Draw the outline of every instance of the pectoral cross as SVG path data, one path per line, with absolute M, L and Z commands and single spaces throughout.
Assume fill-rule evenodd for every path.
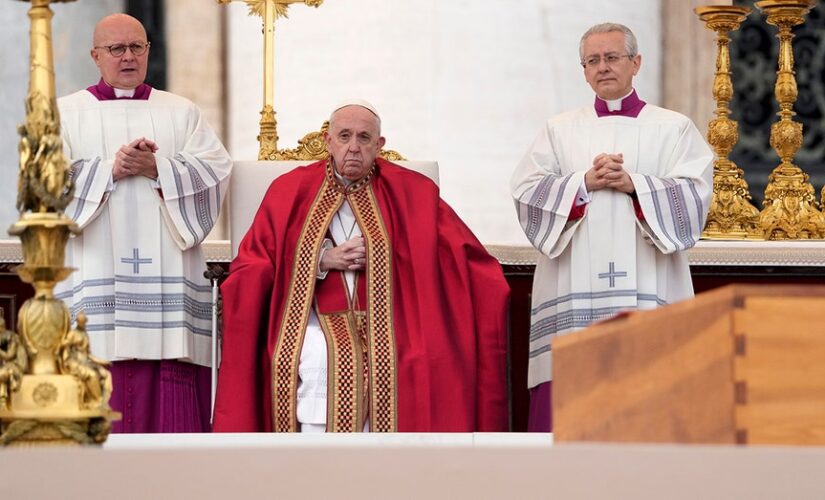
M 277 143 L 278 139 L 274 105 L 274 46 L 275 20 L 279 17 L 286 18 L 289 5 L 295 3 L 302 3 L 308 6 L 317 7 L 322 4 L 324 0 L 243 0 L 249 7 L 250 15 L 258 15 L 263 19 L 264 42 L 264 105 L 261 113 L 259 141 L 259 160 L 275 160 L 278 152 Z M 234 0 L 217 0 L 219 4 L 228 4 Z

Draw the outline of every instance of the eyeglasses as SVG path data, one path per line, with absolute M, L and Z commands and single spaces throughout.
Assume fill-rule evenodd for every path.
M 150 42 L 143 43 L 139 42 L 134 42 L 127 44 L 116 44 L 105 46 L 94 46 L 95 49 L 105 48 L 113 57 L 119 57 L 125 54 L 127 48 L 131 51 L 134 56 L 139 56 L 145 53 L 150 46 Z
M 628 54 L 609 53 L 611 54 L 605 54 L 604 57 L 597 55 L 591 56 L 585 59 L 581 63 L 581 65 L 586 68 L 594 68 L 598 67 L 603 59 L 607 65 L 612 67 L 625 57 L 631 59 L 635 56 Z

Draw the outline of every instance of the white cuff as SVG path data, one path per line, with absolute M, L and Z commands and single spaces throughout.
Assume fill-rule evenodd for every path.
M 592 198 L 590 194 L 586 188 L 585 182 L 583 179 L 579 188 L 574 201 L 574 205 L 578 207 L 579 206 L 584 205 L 590 202 Z
M 326 251 L 334 247 L 333 241 L 326 237 L 322 243 L 318 258 L 316 272 L 316 278 L 321 280 L 325 279 L 329 271 L 330 270 L 323 271 L 319 268 L 324 255 Z

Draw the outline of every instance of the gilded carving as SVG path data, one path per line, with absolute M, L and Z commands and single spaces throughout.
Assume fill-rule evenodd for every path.
M 25 123 L 17 128 L 21 139 L 19 145 L 19 168 L 17 209 L 22 212 L 29 211 L 42 212 L 64 210 L 72 198 L 73 189 L 62 148 L 62 141 L 59 135 L 59 122 L 55 101 L 38 92 L 33 92 L 26 100 L 27 119 Z
M 708 125 L 708 141 L 718 156 L 714 164 L 713 194 L 707 221 L 702 237 L 706 239 L 757 239 L 761 237 L 758 227 L 758 209 L 750 202 L 751 198 L 743 170 L 728 158 L 739 138 L 737 121 L 731 120 L 729 103 L 735 93 L 731 77 L 729 46 L 730 42 L 729 33 L 737 28 L 751 10 L 746 7 L 724 6 L 707 6 L 694 9 L 701 21 L 705 22 L 707 27 L 717 33 L 717 48 L 716 71 L 713 86 L 713 95 L 717 103 L 716 116 Z
M 798 91 L 793 68 L 794 64 L 792 48 L 792 28 L 803 23 L 807 14 L 815 4 L 815 0 L 763 0 L 756 2 L 756 6 L 767 16 L 767 22 L 779 29 L 777 36 L 780 44 L 775 95 L 780 107 L 779 120 L 772 125 L 770 143 L 781 159 L 780 165 L 771 173 L 763 202 L 764 207 L 760 217 L 760 227 L 765 239 L 820 239 L 825 237 L 825 216 L 819 209 L 808 175 L 791 162 L 802 145 L 802 125 L 791 120 L 795 114 L 792 109 L 798 95 Z
M 298 147 L 291 149 L 283 149 L 279 151 L 275 159 L 280 160 L 289 160 L 312 161 L 326 159 L 328 156 L 324 139 L 324 135 L 328 130 L 329 126 L 329 122 L 325 121 L 319 131 L 311 132 L 298 141 Z
M 112 381 L 110 372 L 106 369 L 110 364 L 91 355 L 88 335 L 86 331 L 87 317 L 82 311 L 77 318 L 77 327 L 69 331 L 63 338 L 60 345 L 58 363 L 62 373 L 71 374 L 80 381 L 79 399 L 83 408 L 90 409 L 98 408 L 108 401 L 112 392 Z
M 275 112 L 272 106 L 266 105 L 261 112 L 260 129 L 260 133 L 257 138 L 260 144 L 258 160 L 275 160 L 278 152 L 277 147 L 277 142 L 279 138 L 277 132 L 277 124 L 275 116 Z
M 5 319 L 0 315 L 0 410 L 7 410 L 10 396 L 19 389 L 23 374 L 26 372 L 28 365 L 28 356 L 18 336 L 15 332 L 6 329 Z
M 64 267 L 65 246 L 70 235 L 78 232 L 78 226 L 62 212 L 72 198 L 73 182 L 63 154 L 54 89 L 49 0 L 31 0 L 30 86 L 26 106 L 26 122 L 18 128 L 21 136 L 17 206 L 21 213 L 19 220 L 9 229 L 9 233 L 20 237 L 24 263 L 16 270 L 22 281 L 33 285 L 36 294 L 21 307 L 17 326 L 19 334 L 6 330 L 4 321 L 0 318 L 0 445 L 17 446 L 102 443 L 111 429 L 111 420 L 120 417 L 108 407 L 112 379 L 104 366 L 88 354 L 88 338 L 85 332 L 85 321 L 81 315 L 76 329 L 71 329 L 70 314 L 65 304 L 53 296 L 54 285 L 69 275 L 72 270 Z
M 774 123 L 771 128 L 770 144 L 784 162 L 791 162 L 796 152 L 802 145 L 802 124 L 797 122 L 783 120 Z
M 33 400 L 38 405 L 45 408 L 51 406 L 57 401 L 58 393 L 58 389 L 52 384 L 48 382 L 45 382 L 38 385 L 33 392 Z
M 275 10 L 276 17 L 282 17 L 287 18 L 289 4 L 298 3 L 302 3 L 308 6 L 317 8 L 322 4 L 324 0 L 269 0 L 272 4 Z M 249 15 L 255 15 L 264 18 L 267 0 L 243 0 L 249 8 Z M 218 4 L 229 4 L 234 0 L 218 0 Z

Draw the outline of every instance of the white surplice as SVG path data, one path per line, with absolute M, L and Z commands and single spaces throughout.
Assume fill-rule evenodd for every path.
M 637 117 L 617 116 L 598 117 L 592 105 L 549 119 L 512 176 L 511 187 L 521 225 L 531 243 L 541 252 L 535 271 L 532 300 L 528 386 L 533 387 L 550 380 L 552 371 L 551 340 L 556 335 L 580 329 L 625 310 L 650 309 L 693 297 L 693 291 L 687 256 L 683 251 L 693 246 L 701 235 L 712 192 L 712 152 L 692 122 L 681 114 L 647 104 Z M 631 196 L 609 188 L 592 192 L 583 217 L 570 222 L 568 217 L 595 157 L 601 153 L 623 153 L 624 167 L 631 176 L 645 221 L 637 220 Z
M 83 233 L 69 241 L 66 265 L 79 269 L 57 287 L 57 296 L 67 302 L 74 317 L 81 309 L 87 314 L 92 353 L 106 359 L 178 359 L 205 366 L 211 365 L 211 286 L 203 276 L 205 263 L 199 246 L 217 220 L 228 182 L 232 164 L 228 154 L 194 103 L 176 95 L 153 89 L 148 100 L 99 100 L 85 89 L 58 100 L 65 151 L 70 160 L 75 186 L 74 199 L 65 212 L 81 226 Z M 158 180 L 132 176 L 112 183 L 112 165 L 118 149 L 140 137 L 154 141 L 159 148 L 156 154 Z

